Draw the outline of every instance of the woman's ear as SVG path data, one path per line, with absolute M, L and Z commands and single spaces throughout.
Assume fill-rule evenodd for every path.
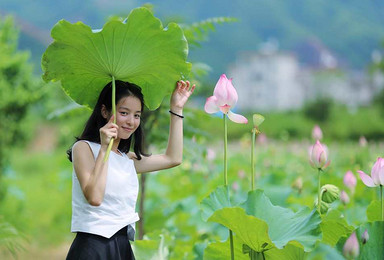
M 109 114 L 107 110 L 105 105 L 103 104 L 101 108 L 101 114 L 103 118 L 108 119 Z

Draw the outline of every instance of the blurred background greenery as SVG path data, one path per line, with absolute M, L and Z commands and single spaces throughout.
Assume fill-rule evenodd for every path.
M 217 79 L 236 58 L 237 52 L 256 50 L 258 45 L 272 37 L 278 39 L 281 50 L 293 50 L 302 39 L 313 36 L 321 40 L 342 62 L 344 68 L 370 72 L 383 70 L 383 62 L 372 63 L 372 50 L 380 50 L 384 34 L 382 29 L 384 5 L 382 1 L 304 1 L 234 1 L 193 1 L 185 2 L 166 0 L 146 4 L 166 25 L 170 20 L 180 23 L 185 30 L 191 47 L 189 60 L 195 65 L 190 79 L 199 84 L 196 94 L 185 113 L 185 161 L 180 167 L 151 175 L 141 185 L 146 189 L 144 203 L 140 211 L 145 212 L 141 235 L 159 232 L 167 235 L 173 259 L 201 259 L 203 250 L 209 241 L 226 236 L 226 230 L 215 224 L 202 222 L 200 216 L 198 203 L 221 182 L 222 158 L 222 118 L 205 114 L 203 108 L 205 98 L 211 95 Z M 0 4 L 0 240 L 0 257 L 28 259 L 63 259 L 74 236 L 70 232 L 71 202 L 71 177 L 72 167 L 65 153 L 81 130 L 89 114 L 88 110 L 75 106 L 56 83 L 44 84 L 41 79 L 40 58 L 50 41 L 49 30 L 61 18 L 74 22 L 81 20 L 94 28 L 100 28 L 110 15 L 126 16 L 132 8 L 142 5 L 139 1 L 71 1 L 54 1 L 2 0 Z M 328 144 L 333 163 L 324 181 L 343 187 L 342 176 L 348 170 L 369 169 L 376 157 L 382 156 L 384 132 L 384 92 L 380 91 L 370 104 L 352 108 L 327 98 L 320 97 L 308 102 L 300 109 L 283 111 L 262 111 L 266 119 L 261 128 L 268 138 L 258 143 L 257 156 L 258 187 L 262 187 L 275 204 L 296 209 L 301 205 L 311 206 L 316 188 L 313 184 L 314 176 L 307 162 L 307 149 L 312 142 L 310 134 L 314 125 L 319 125 L 324 132 L 324 142 Z M 243 201 L 249 188 L 249 155 L 251 126 L 236 124 L 229 122 L 229 136 L 231 145 L 230 178 L 234 200 Z M 144 118 L 147 129 L 152 129 L 147 135 L 150 152 L 160 151 L 166 146 L 168 115 L 166 101 L 158 111 L 146 113 Z M 336 204 L 337 209 L 343 210 L 350 224 L 357 224 L 365 220 L 365 208 L 377 194 L 367 189 L 360 182 L 354 194 L 355 200 L 349 205 Z M 304 179 L 303 192 L 299 194 L 292 185 L 299 175 Z M 249 119 L 260 111 L 246 110 L 241 112 Z M 367 145 L 357 143 L 363 135 L 368 141 Z

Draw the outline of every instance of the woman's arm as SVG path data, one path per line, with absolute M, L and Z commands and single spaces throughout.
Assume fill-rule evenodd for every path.
M 152 155 L 148 157 L 143 156 L 141 160 L 134 160 L 135 166 L 137 172 L 142 173 L 160 170 L 170 168 L 178 165 L 182 162 L 183 146 L 183 118 L 173 114 L 170 114 L 170 125 L 168 143 L 166 150 L 164 154 Z M 189 82 L 179 81 L 171 97 L 171 103 L 170 110 L 175 113 L 181 116 L 183 115 L 183 108 L 188 99 L 195 89 L 195 84 L 191 87 Z
M 109 141 L 112 138 L 116 138 L 117 134 L 117 125 L 113 124 L 113 115 L 108 123 L 100 129 L 101 145 L 99 153 L 96 159 L 96 161 L 89 146 L 86 142 L 78 141 L 73 147 L 73 165 L 83 193 L 90 205 L 95 206 L 99 206 L 102 202 L 104 197 L 107 178 L 108 162 L 104 162 L 104 157 L 106 153 Z

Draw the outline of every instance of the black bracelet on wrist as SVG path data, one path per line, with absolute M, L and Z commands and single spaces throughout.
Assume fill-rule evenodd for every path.
M 169 114 L 170 112 L 171 114 L 179 117 L 180 118 L 184 118 L 184 116 L 178 114 L 173 112 L 174 111 L 169 110 Z

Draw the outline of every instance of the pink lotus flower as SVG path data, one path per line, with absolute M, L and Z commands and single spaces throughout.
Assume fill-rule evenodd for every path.
M 345 205 L 349 203 L 350 201 L 350 199 L 347 193 L 343 190 L 340 192 L 340 198 L 341 202 Z
M 345 175 L 344 174 L 343 182 L 345 186 L 352 190 L 354 190 L 355 187 L 357 183 L 357 181 L 355 175 L 351 172 L 353 171 L 347 171 Z
M 359 174 L 361 179 L 366 186 L 371 187 L 383 186 L 384 184 L 384 158 L 379 157 L 376 162 L 372 168 L 371 172 L 371 176 L 368 175 L 362 171 L 358 171 Z
M 315 125 L 312 131 L 312 138 L 315 140 L 321 140 L 323 136 L 323 134 L 321 128 L 317 125 Z
M 365 137 L 364 136 L 360 136 L 359 140 L 359 144 L 362 148 L 363 147 L 367 146 L 367 142 L 368 143 Z
M 350 258 L 355 258 L 359 256 L 359 243 L 357 239 L 356 232 L 353 232 L 351 236 L 347 239 L 343 247 L 343 253 L 345 257 Z
M 310 163 L 313 168 L 320 169 L 322 170 L 329 166 L 330 162 L 328 159 L 327 153 L 325 148 L 326 147 L 322 145 L 319 140 L 317 140 L 315 145 L 312 146 L 310 150 Z
M 204 108 L 206 112 L 210 114 L 215 113 L 220 111 L 225 114 L 227 114 L 230 120 L 236 123 L 243 123 L 245 124 L 249 121 L 243 116 L 238 114 L 233 113 L 230 109 L 234 107 L 238 100 L 238 96 L 236 90 L 232 84 L 232 79 L 227 79 L 226 75 L 222 74 L 214 89 L 214 95 L 208 98 L 207 99 Z

